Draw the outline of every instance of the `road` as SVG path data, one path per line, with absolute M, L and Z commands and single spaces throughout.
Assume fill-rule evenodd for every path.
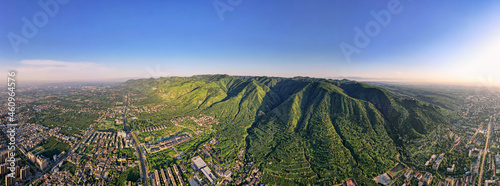
M 489 139 L 490 137 L 491 127 L 492 121 L 494 117 L 490 116 L 489 123 L 488 123 L 486 139 L 485 147 L 483 151 L 482 163 L 481 164 L 479 176 L 478 186 L 481 186 L 482 182 L 482 179 L 484 171 L 484 165 L 486 157 L 488 146 Z
M 148 170 L 146 162 L 146 158 L 143 153 L 140 147 L 140 143 L 135 134 L 130 131 L 130 129 L 126 124 L 126 118 L 127 110 L 129 103 L 129 97 L 127 94 L 127 104 L 126 104 L 123 116 L 123 121 L 124 127 L 127 133 L 132 135 L 133 139 L 133 143 L 136 150 L 139 156 L 139 158 L 143 175 L 143 180 L 144 186 L 148 186 Z
M 460 144 L 460 138 L 457 143 L 449 150 L 449 153 L 451 153 L 456 147 L 457 146 Z
M 44 175 L 50 170 L 51 173 L 59 164 L 60 164 L 65 161 L 67 157 L 73 155 L 76 150 L 80 148 L 81 144 L 89 138 L 91 133 L 92 133 L 94 126 L 95 125 L 91 125 L 87 131 L 85 132 L 84 136 L 85 137 L 80 140 L 79 140 L 77 144 L 75 144 L 73 149 L 62 158 L 61 158 L 56 162 L 50 164 L 46 169 L 42 170 L 41 174 L 38 174 L 31 178 L 30 178 L 28 182 L 31 182 L 38 179 L 40 177 Z M 101 122 L 106 116 L 108 113 L 108 111 L 106 111 L 106 113 L 99 118 L 95 124 L 97 124 Z
M 63 162 L 69 156 L 73 155 L 76 150 L 79 149 L 82 143 L 83 142 L 87 140 L 90 136 L 90 135 L 94 130 L 93 131 L 94 126 L 92 124 L 88 129 L 85 134 L 85 138 L 83 138 L 80 140 L 78 142 L 72 150 L 63 158 L 58 161 L 58 163 L 53 163 L 52 166 L 51 170 L 52 172 L 55 168 L 57 164 L 58 165 Z M 98 124 L 105 118 L 108 113 L 108 111 L 106 111 L 106 113 L 99 118 L 96 123 L 97 124 Z
M 131 133 L 134 139 L 134 145 L 139 155 L 141 164 L 142 172 L 143 172 L 144 184 L 146 186 L 148 185 L 148 168 L 146 162 L 146 158 L 140 147 L 139 142 L 135 134 L 133 133 Z
M 475 138 L 482 127 L 483 124 L 481 122 L 480 126 L 476 129 L 476 131 L 473 136 L 472 136 L 467 144 L 471 144 L 472 142 Z

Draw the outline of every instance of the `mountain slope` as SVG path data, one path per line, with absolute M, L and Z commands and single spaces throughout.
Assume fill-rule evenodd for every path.
M 328 184 L 338 183 L 349 177 L 355 176 L 366 180 L 390 168 L 397 160 L 397 152 L 396 147 L 386 131 L 384 119 L 374 106 L 370 103 L 347 96 L 340 88 L 325 82 L 311 82 L 301 90 L 286 100 L 260 121 L 249 131 L 249 152 L 251 157 L 255 157 L 257 161 L 272 161 L 271 165 L 267 166 L 267 179 L 282 183 L 276 177 L 301 181 L 297 183 Z M 298 175 L 305 171 L 312 172 L 316 175 L 309 174 L 307 178 Z M 299 165 L 304 165 L 308 163 L 308 168 L 301 167 L 296 169 L 290 168 Z M 298 156 L 293 156 L 293 152 L 302 153 Z M 285 153 L 281 151 L 286 151 L 290 155 L 279 155 Z M 363 174 L 355 173 L 363 170 Z M 286 170 L 285 174 L 280 170 Z
M 411 137 L 418 137 L 432 131 L 434 126 L 448 123 L 443 110 L 439 107 L 411 99 L 399 97 L 383 89 L 352 81 L 342 80 L 338 81 L 321 79 L 305 78 L 249 77 L 233 77 L 225 75 L 205 75 L 186 78 L 178 77 L 128 81 L 123 85 L 131 90 L 136 86 L 138 90 L 146 90 L 147 99 L 140 104 L 165 104 L 173 106 L 167 111 L 181 115 L 193 115 L 202 114 L 214 116 L 221 122 L 214 127 L 216 136 L 221 142 L 219 146 L 228 159 L 235 158 L 238 151 L 246 149 L 246 161 L 255 161 L 264 171 L 263 182 L 280 185 L 301 184 L 336 184 L 354 176 L 359 183 L 374 184 L 372 178 L 390 169 L 398 160 L 399 138 L 409 133 Z
M 407 134 L 416 136 L 427 133 L 439 123 L 448 123 L 447 117 L 443 117 L 448 113 L 440 107 L 433 105 L 411 98 L 399 97 L 392 93 L 384 89 L 356 82 L 348 81 L 340 84 L 340 87 L 351 97 L 364 100 L 371 103 L 384 115 L 392 129 L 396 130 L 400 134 Z

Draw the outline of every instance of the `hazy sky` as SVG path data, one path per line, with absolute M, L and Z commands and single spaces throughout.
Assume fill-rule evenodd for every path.
M 335 1 L 327 0 L 308 1 L 304 0 L 274 1 L 252 0 L 180 1 L 168 0 L 136 1 L 17 0 L 0 2 L 0 71 L 17 70 L 19 79 L 25 81 L 87 81 L 120 79 L 155 76 L 189 76 L 197 74 L 263 75 L 274 76 L 353 77 L 400 81 L 469 82 L 488 84 L 500 84 L 500 1 L 404 0 L 399 1 L 377 0 L 354 1 L 342 0 Z

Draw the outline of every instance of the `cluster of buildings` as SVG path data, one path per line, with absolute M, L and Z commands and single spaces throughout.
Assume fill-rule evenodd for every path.
M 431 185 L 431 183 L 433 179 L 433 175 L 431 173 L 427 172 L 423 174 L 423 177 L 422 174 L 418 173 L 416 173 L 416 177 L 419 182 L 418 185 L 421 186 L 425 184 L 427 185 Z
M 57 127 L 50 129 L 47 127 L 41 125 L 28 123 L 18 124 L 16 144 L 20 152 L 38 168 L 41 170 L 43 170 L 49 166 L 50 162 L 50 157 L 44 157 L 43 155 L 37 154 L 43 151 L 36 151 L 34 154 L 32 150 L 39 145 L 43 141 L 52 136 L 60 140 L 68 143 L 72 146 L 74 143 L 75 138 L 66 136 L 60 133 L 61 128 Z
M 87 145 L 92 144 L 98 144 L 102 142 L 104 142 L 104 147 L 113 146 L 118 149 L 125 148 L 129 148 L 127 147 L 131 146 L 131 142 L 127 136 L 126 132 L 125 131 L 111 132 L 103 132 L 97 131 L 93 133 L 83 142 Z
M 174 118 L 170 120 L 174 125 L 178 125 L 178 123 L 183 121 L 187 119 L 190 119 L 197 123 L 200 126 L 205 126 L 213 124 L 218 124 L 219 122 L 211 116 L 203 116 L 199 118 L 196 118 L 192 116 L 186 116 L 182 117 Z
M 47 185 L 51 184 L 56 185 L 71 185 L 78 182 L 72 182 L 76 180 L 75 179 L 71 174 L 69 171 L 59 171 L 59 169 L 57 169 L 51 173 L 47 174 L 45 174 L 41 177 L 34 181 L 40 183 L 42 184 L 40 185 Z
M 72 146 L 74 145 L 75 141 L 76 138 L 71 136 L 67 136 L 61 133 L 56 133 L 58 134 L 54 134 L 53 136 L 60 140 L 65 142 L 71 145 Z M 56 128 L 58 128 L 57 126 Z
M 256 178 L 255 183 L 258 184 L 261 180 L 261 172 L 257 170 L 260 173 L 255 176 L 255 177 L 253 176 L 249 179 L 247 176 L 251 168 L 254 164 L 254 162 L 250 162 L 246 167 L 246 168 L 242 175 L 236 178 L 235 180 L 236 184 L 241 184 L 244 180 L 249 181 L 253 180 L 253 178 Z M 236 163 L 234 167 L 233 165 L 232 171 L 237 172 L 241 170 L 244 166 L 243 162 L 241 160 L 237 160 L 235 161 Z
M 431 157 L 425 164 L 427 167 L 430 164 L 432 164 L 432 169 L 436 171 L 438 170 L 440 165 L 444 159 L 444 155 L 446 154 L 443 153 L 439 155 L 439 158 L 438 156 L 436 160 L 436 156 L 434 153 Z
M 218 124 L 219 122 L 212 117 L 214 116 L 203 116 L 199 118 L 198 119 L 194 117 L 190 117 L 191 119 L 199 125 L 201 126 L 214 124 Z
M 151 106 L 135 107 L 131 107 L 130 110 L 131 112 L 140 113 L 153 113 L 158 111 L 167 106 L 167 105 L 160 104 L 160 105 Z M 137 96 L 137 94 L 135 94 L 131 93 L 131 98 L 132 96 L 134 101 L 142 99 L 146 98 L 143 96 Z
M 30 151 L 39 145 L 43 141 L 52 136 L 59 138 L 64 138 L 58 131 L 62 130 L 58 127 L 50 129 L 46 127 L 37 124 L 25 123 L 21 123 L 23 124 L 18 124 L 18 128 L 16 130 L 16 146 L 21 153 L 37 167 L 41 170 L 47 168 L 51 161 L 48 158 L 41 155 L 37 155 L 42 151 L 36 151 L 39 153 L 34 154 Z M 2 126 L 2 130 L 7 130 L 6 126 Z M 69 137 L 64 139 L 68 139 L 69 141 Z M 2 144 L 2 149 L 4 147 Z M 3 144 L 7 143 L 2 143 Z
M 131 157 L 121 156 L 117 155 L 119 150 L 128 144 L 130 135 L 123 131 L 113 132 L 104 132 L 94 131 L 82 142 L 88 146 L 83 146 L 77 149 L 75 153 L 71 154 L 63 161 L 73 163 L 76 167 L 76 171 L 73 173 L 67 170 L 61 170 L 57 166 L 50 174 L 46 174 L 37 180 L 39 182 L 43 185 L 47 184 L 60 185 L 105 185 L 111 180 L 116 179 L 119 174 L 110 174 L 114 172 L 118 173 L 127 171 L 130 168 L 137 166 L 139 162 Z M 59 165 L 60 167 L 63 163 L 62 161 Z
M 214 184 L 216 178 L 215 176 L 202 158 L 198 156 L 196 156 L 191 159 L 193 163 L 191 167 L 195 170 L 200 170 L 208 181 L 212 184 Z M 201 181 L 203 180 L 199 180 L 197 181 Z
M 406 179 L 403 185 L 404 186 L 410 186 L 411 184 L 412 179 L 414 179 L 418 182 L 417 183 L 418 186 L 431 185 L 431 184 L 433 180 L 433 175 L 429 172 L 422 173 L 416 172 L 413 174 L 413 170 L 408 168 L 403 175 L 404 175 L 405 179 Z M 389 180 L 385 180 L 384 185 L 388 185 L 390 181 Z
M 10 151 L 6 149 L 2 149 L 1 151 L 0 149 L 0 176 L 4 176 L 5 185 L 8 186 L 18 184 L 23 182 L 23 181 L 28 179 L 31 175 L 31 171 L 30 166 L 26 165 L 23 165 L 21 158 L 13 158 L 12 161 L 8 160 Z M 11 165 L 15 165 L 15 170 L 12 170 L 13 166 Z
M 237 167 L 232 167 L 231 163 L 221 157 L 214 156 L 215 152 L 211 146 L 218 143 L 217 139 L 214 138 L 197 150 L 197 152 L 193 152 L 189 155 L 190 161 L 186 162 L 178 155 L 178 164 L 156 170 L 151 170 L 150 176 L 151 180 L 151 185 L 157 186 L 164 185 L 182 186 L 187 185 L 197 186 L 204 185 L 229 185 L 233 184 L 238 185 L 244 184 L 254 186 L 261 185 L 262 177 L 263 172 L 256 168 L 251 167 L 256 163 L 252 162 L 245 166 L 238 158 Z M 235 172 L 238 172 L 238 177 L 234 179 Z M 190 167 L 189 171 L 185 168 Z M 180 153 L 181 155 L 185 155 L 184 153 Z
M 358 185 L 354 178 L 350 179 L 343 183 L 335 185 L 333 186 L 358 186 Z
M 31 152 L 28 152 L 26 155 L 27 158 L 33 163 L 41 170 L 45 170 L 48 167 L 49 163 L 50 160 L 42 155 L 36 155 Z
M 259 185 L 262 180 L 262 176 L 263 172 L 255 168 L 252 171 L 252 166 L 256 163 L 250 162 L 245 166 L 243 159 L 244 158 L 245 150 L 242 150 L 239 152 L 236 160 L 229 160 L 235 162 L 234 166 L 230 167 L 227 166 L 231 164 L 223 157 L 219 157 L 216 155 L 214 155 L 214 147 L 210 147 L 218 143 L 217 139 L 214 138 L 206 144 L 202 145 L 204 147 L 197 150 L 207 158 L 211 157 L 213 161 L 208 161 L 207 163 L 211 170 L 215 170 L 216 175 L 220 178 L 217 184 L 227 185 L 233 183 L 239 185 L 246 181 L 246 185 Z M 238 176 L 233 179 L 233 175 L 240 175 Z
M 170 136 L 171 137 L 164 138 L 157 142 L 149 142 L 145 144 L 146 150 L 148 153 L 152 153 L 163 150 L 184 142 L 190 139 L 192 137 L 191 136 L 185 133 L 182 133 L 182 134 Z
M 43 141 L 51 136 L 57 136 L 59 133 L 60 129 L 61 128 L 57 127 L 50 129 L 41 125 L 35 124 L 26 123 L 24 124 L 18 124 L 18 128 L 16 130 L 16 140 L 18 148 L 22 148 L 23 150 L 28 151 L 37 146 Z
M 387 173 L 383 173 L 385 174 L 382 174 L 374 178 L 374 182 L 375 181 L 380 184 L 387 186 L 388 185 L 392 182 L 392 180 Z
M 432 173 L 428 172 L 421 173 L 419 172 L 415 172 L 410 168 L 405 168 L 400 172 L 391 179 L 391 178 L 388 173 L 385 173 L 378 176 L 374 178 L 374 181 L 380 184 L 385 185 L 395 185 L 395 181 L 393 180 L 397 180 L 403 177 L 404 175 L 404 180 L 402 186 L 408 186 L 419 185 L 417 186 L 431 185 L 432 181 L 433 181 L 433 177 Z M 430 161 L 432 162 L 436 159 L 436 155 L 433 155 Z
M 156 131 L 164 129 L 168 128 L 167 127 L 166 125 L 161 125 L 163 126 L 156 126 L 150 127 L 146 129 L 143 129 L 140 131 L 145 132 L 149 132 Z
M 177 186 L 184 186 L 186 185 L 179 170 L 178 166 L 175 163 L 172 167 L 173 167 L 173 172 L 171 167 L 167 167 L 167 168 L 153 171 L 150 176 L 151 178 L 151 185 L 154 186 L 160 186 L 164 185 L 166 186 L 170 185 Z M 187 170 L 183 169 L 183 173 L 187 172 L 185 171 Z
M 254 168 L 256 169 L 253 169 L 249 176 L 245 179 L 248 183 L 248 185 L 252 186 L 256 186 L 259 185 L 259 184 L 261 180 L 262 172 L 258 170 L 260 169 Z M 350 184 L 353 180 L 350 182 L 349 182 Z M 350 185 L 349 183 L 348 185 Z

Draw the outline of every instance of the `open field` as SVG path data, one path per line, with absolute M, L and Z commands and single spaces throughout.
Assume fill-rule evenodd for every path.
M 402 165 L 398 165 L 395 167 L 390 171 L 389 170 L 389 175 L 393 178 L 395 177 L 400 173 L 405 170 L 407 170 L 405 169 L 407 168 Z

